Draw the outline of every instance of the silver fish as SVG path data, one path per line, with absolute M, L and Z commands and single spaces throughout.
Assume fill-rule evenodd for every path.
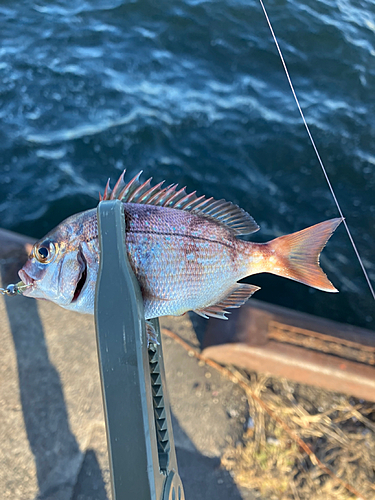
M 143 298 L 146 319 L 167 315 L 180 315 L 191 309 L 205 318 L 209 316 L 226 319 L 227 309 L 240 307 L 259 287 L 237 282 L 243 278 L 258 273 L 266 272 L 289 278 L 330 293 L 337 291 L 319 266 L 319 254 L 342 219 L 332 219 L 295 233 L 277 238 L 267 243 L 254 243 L 241 240 L 238 236 L 255 232 L 260 228 L 251 216 L 239 207 L 229 202 L 186 193 L 185 188 L 178 190 L 175 184 L 163 188 L 163 182 L 152 187 L 150 179 L 143 183 L 139 180 L 141 172 L 125 185 L 123 173 L 112 191 L 108 182 L 102 199 L 120 199 L 123 203 L 126 225 L 126 245 L 129 261 L 139 283 Z M 93 314 L 95 290 L 100 258 L 96 208 L 69 217 L 34 245 L 27 262 L 19 272 L 20 279 L 28 287 L 22 292 L 25 296 L 50 300 L 67 309 Z

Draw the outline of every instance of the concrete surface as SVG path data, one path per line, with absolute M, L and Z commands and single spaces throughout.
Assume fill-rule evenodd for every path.
M 66 311 L 51 303 L 22 297 L 0 297 L 0 497 L 5 500 L 110 500 L 108 462 L 93 318 Z M 225 447 L 241 439 L 244 423 L 247 419 L 246 399 L 240 389 L 211 369 L 200 365 L 196 359 L 188 356 L 187 352 L 168 338 L 163 339 L 168 390 L 170 394 L 178 462 L 187 500 L 214 499 L 253 500 L 251 491 L 239 491 L 229 474 L 220 468 L 220 457 Z M 0 230 L 0 257 L 3 286 L 18 281 L 16 274 L 20 262 L 26 258 L 26 247 L 30 240 Z M 197 345 L 197 337 L 188 315 L 178 318 L 164 318 L 161 325 L 181 335 L 192 344 Z

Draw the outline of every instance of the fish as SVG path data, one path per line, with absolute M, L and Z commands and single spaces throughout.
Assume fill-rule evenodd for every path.
M 177 183 L 164 187 L 164 181 L 152 186 L 152 178 L 141 183 L 141 171 L 126 184 L 124 170 L 112 191 L 109 180 L 99 201 L 121 199 L 125 217 L 125 242 L 128 259 L 139 284 L 143 299 L 145 319 L 169 315 L 179 316 L 191 310 L 205 318 L 228 319 L 229 309 L 240 307 L 258 290 L 259 286 L 238 282 L 246 277 L 265 272 L 288 278 L 327 292 L 338 292 L 319 265 L 319 255 L 342 219 L 337 218 L 325 221 L 292 234 L 281 236 L 263 244 L 240 239 L 259 230 L 258 224 L 245 210 L 226 200 L 196 195 L 196 191 L 186 194 L 186 188 L 178 189 Z M 66 309 L 88 314 L 94 314 L 95 290 L 98 275 L 100 258 L 97 213 L 95 208 L 74 215 L 66 219 L 33 246 L 27 261 L 18 274 L 24 285 L 23 295 L 51 301 Z

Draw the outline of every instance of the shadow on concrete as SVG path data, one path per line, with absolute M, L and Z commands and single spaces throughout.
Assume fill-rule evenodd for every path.
M 42 324 L 39 315 L 36 301 L 18 298 L 7 297 L 5 302 L 16 353 L 19 379 L 20 397 L 25 427 L 31 450 L 35 458 L 36 472 L 39 489 L 38 500 L 70 500 L 75 485 L 81 469 L 86 462 L 90 460 L 92 473 L 91 477 L 95 483 L 95 491 L 105 490 L 102 475 L 94 453 L 90 450 L 84 457 L 80 450 L 77 441 L 70 428 L 60 377 L 54 365 L 50 362 Z M 16 272 L 27 258 L 26 252 L 22 253 L 18 252 L 16 260 L 14 254 L 8 259 L 2 258 L 1 274 L 3 284 L 19 281 Z M 101 500 L 107 497 L 96 497 Z
M 172 422 L 179 472 L 184 488 L 186 500 L 205 500 L 209 499 L 222 500 L 244 500 L 228 471 L 220 467 L 220 459 L 216 457 L 213 458 L 202 455 L 196 448 L 193 443 L 183 430 L 174 414 L 172 412 Z
M 91 449 L 87 450 L 71 499 L 72 500 L 109 500 L 105 489 L 102 475 L 95 451 Z
M 191 311 L 187 313 L 191 321 L 197 338 L 201 347 L 202 348 L 203 348 L 206 331 L 208 324 L 208 320 L 202 317 Z

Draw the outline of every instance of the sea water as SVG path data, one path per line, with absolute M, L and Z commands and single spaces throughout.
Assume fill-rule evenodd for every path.
M 142 169 L 157 181 L 177 182 L 198 193 L 233 201 L 248 211 L 262 227 L 253 239 L 262 242 L 339 215 L 335 206 L 300 117 L 258 0 L 170 0 L 166 1 L 76 0 L 62 1 L 26 0 L 19 2 L 2 1 L 0 8 L 0 226 L 39 238 L 68 215 L 95 206 L 109 176 L 113 183 L 125 167 L 129 178 Z M 268 0 L 264 1 L 282 49 L 307 120 L 371 279 L 375 280 L 375 194 L 375 5 L 372 0 Z M 324 251 L 320 262 L 340 294 L 327 294 L 284 279 L 267 275 L 250 277 L 249 282 L 262 286 L 257 298 L 337 320 L 375 329 L 375 305 L 343 226 L 339 228 Z

